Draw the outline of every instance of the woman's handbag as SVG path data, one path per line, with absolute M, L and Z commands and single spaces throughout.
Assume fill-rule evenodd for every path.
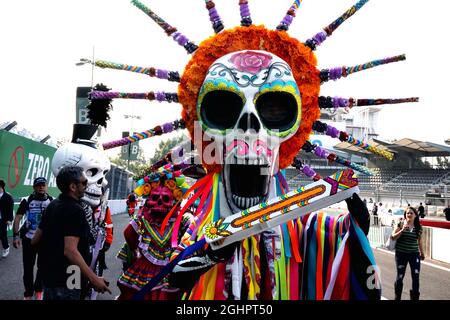
M 396 241 L 397 240 L 392 239 L 392 236 L 390 235 L 386 243 L 386 247 L 388 250 L 393 251 L 395 249 Z

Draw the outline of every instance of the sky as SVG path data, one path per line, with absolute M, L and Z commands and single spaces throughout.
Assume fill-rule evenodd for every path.
M 114 91 L 133 92 L 163 91 L 176 92 L 176 84 L 134 73 L 75 65 L 80 58 L 99 59 L 139 66 L 160 68 L 182 72 L 190 57 L 149 18 L 127 0 L 24 0 L 20 1 L 0 1 L 1 61 L 0 79 L 1 83 L 0 122 L 17 120 L 18 125 L 43 136 L 70 139 L 75 118 L 76 87 L 104 83 Z M 374 68 L 322 86 L 321 95 L 361 98 L 387 98 L 420 97 L 420 103 L 415 103 L 383 106 L 379 118 L 380 138 L 392 140 L 407 137 L 444 144 L 444 140 L 450 138 L 450 118 L 448 78 L 450 74 L 447 23 L 450 2 L 441 0 L 371 0 L 358 12 L 333 33 L 316 51 L 319 69 L 353 65 L 406 53 L 406 61 Z M 181 105 L 133 100 L 115 100 L 110 122 L 100 138 L 101 143 L 119 139 L 122 131 L 142 131 L 181 117 Z M 204 0 L 140 0 L 197 44 L 213 34 Z M 289 31 L 291 36 L 304 41 L 320 31 L 354 4 L 358 0 L 303 0 Z M 275 29 L 294 0 L 249 0 L 253 23 Z M 238 0 L 215 0 L 216 7 L 227 29 L 240 24 Z M 147 157 L 152 156 L 155 146 L 168 136 L 148 139 L 141 142 Z M 141 116 L 141 119 L 125 119 L 125 115 Z M 114 149 L 106 152 L 112 155 L 119 151 Z

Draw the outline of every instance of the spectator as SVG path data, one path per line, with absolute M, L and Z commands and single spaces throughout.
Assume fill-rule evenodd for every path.
M 372 209 L 372 213 L 374 220 L 374 225 L 378 225 L 378 207 L 376 203 L 375 202 Z
M 450 221 L 450 203 L 447 208 L 444 209 L 444 213 L 447 221 Z
M 34 192 L 27 199 L 23 199 L 19 206 L 14 220 L 13 229 L 13 246 L 18 249 L 22 243 L 23 267 L 23 281 L 25 289 L 24 296 L 24 300 L 31 300 L 35 292 L 35 300 L 42 300 L 42 282 L 40 269 L 38 267 L 36 274 L 36 278 L 34 281 L 34 269 L 37 253 L 36 249 L 31 246 L 31 240 L 41 220 L 42 213 L 53 199 L 47 192 L 47 180 L 43 177 L 39 177 L 34 180 L 33 185 Z M 26 219 L 19 233 L 19 226 L 20 222 L 25 215 Z
M 129 217 L 132 218 L 135 212 L 136 204 L 137 206 L 137 201 L 136 197 L 134 193 L 130 193 L 128 196 L 127 201 L 126 199 L 127 210 Z
M 425 218 L 425 209 L 421 202 L 420 203 L 418 209 L 418 213 L 420 218 Z
M 0 180 L 0 240 L 3 246 L 2 257 L 5 258 L 9 255 L 9 245 L 7 235 L 7 229 L 12 223 L 13 217 L 13 213 L 14 201 L 11 195 L 5 191 L 5 184 L 4 180 Z
M 395 231 L 392 233 L 391 238 L 396 241 L 395 250 L 395 259 L 397 271 L 397 277 L 394 285 L 395 291 L 395 299 L 400 301 L 403 289 L 403 280 L 408 263 L 410 265 L 412 281 L 412 288 L 410 291 L 410 296 L 411 300 L 419 300 L 420 293 L 419 288 L 420 261 L 425 259 L 421 239 L 422 231 L 417 210 L 412 207 L 407 207 L 404 213 L 404 220 L 399 222 Z
M 44 288 L 44 300 L 80 300 L 82 284 L 89 280 L 92 286 L 101 293 L 107 291 L 111 293 L 105 280 L 94 273 L 85 262 L 89 260 L 89 235 L 90 229 L 83 209 L 80 204 L 80 200 L 84 195 L 87 184 L 87 179 L 81 167 L 67 166 L 60 170 L 56 178 L 57 185 L 62 193 L 56 200 L 52 201 L 43 214 L 42 219 L 32 241 L 33 246 L 39 244 L 39 266 L 42 270 L 42 276 Z

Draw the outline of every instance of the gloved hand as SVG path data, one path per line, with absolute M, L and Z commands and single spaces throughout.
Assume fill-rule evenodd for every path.
M 111 244 L 105 242 L 102 249 L 104 252 L 108 251 L 111 245 Z
M 348 209 L 353 218 L 357 221 L 360 227 L 367 236 L 369 230 L 370 224 L 370 216 L 366 205 L 365 204 L 356 193 L 353 193 L 352 197 L 348 198 L 345 200 L 347 204 Z
M 181 289 L 186 290 L 192 287 L 202 274 L 206 272 L 211 268 L 218 263 L 226 261 L 230 259 L 239 243 L 237 242 L 217 250 L 212 250 L 210 246 L 200 254 L 181 261 L 174 267 L 173 271 L 169 274 L 168 279 L 170 285 Z
M 212 249 L 211 246 L 208 246 L 206 252 L 209 258 L 215 262 L 223 262 L 228 260 L 231 258 L 240 242 L 239 241 L 228 245 L 222 248 L 215 250 Z

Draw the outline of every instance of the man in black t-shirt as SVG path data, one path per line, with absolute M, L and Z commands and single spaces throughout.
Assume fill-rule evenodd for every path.
M 58 198 L 49 204 L 42 217 L 41 223 L 32 240 L 33 245 L 39 244 L 39 267 L 42 271 L 42 277 L 44 288 L 44 300 L 79 300 L 82 282 L 89 281 L 94 288 L 100 292 L 110 291 L 105 280 L 97 276 L 89 267 L 86 262 L 89 257 L 89 226 L 84 211 L 80 205 L 80 199 L 84 196 L 87 180 L 81 167 L 68 166 L 61 169 L 56 179 L 57 186 L 62 192 Z
M 425 218 L 425 209 L 423 205 L 421 204 L 423 203 L 420 203 L 418 209 L 418 214 L 420 218 Z

